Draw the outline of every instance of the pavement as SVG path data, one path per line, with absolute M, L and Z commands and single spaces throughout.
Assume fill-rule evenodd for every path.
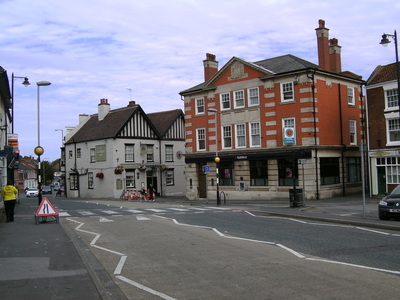
M 22 200 L 16 206 L 14 223 L 5 223 L 4 215 L 0 220 L 0 288 L 3 299 L 37 299 L 41 298 L 56 299 L 127 299 L 87 246 L 68 226 L 63 225 L 63 217 L 57 223 L 53 217 L 48 217 L 48 222 L 35 224 L 34 215 L 38 207 L 37 198 L 27 198 Z M 290 207 L 288 199 L 257 201 L 229 201 L 222 203 L 221 207 L 244 210 L 258 216 L 277 216 L 321 222 L 327 222 L 385 230 L 391 230 L 400 231 L 400 220 L 379 221 L 377 207 L 380 199 L 368 197 L 361 195 L 352 195 L 321 200 L 306 201 L 303 206 Z M 217 206 L 214 200 L 187 201 L 183 198 L 175 198 L 169 197 L 157 199 L 154 205 L 192 205 Z M 100 199 L 104 203 L 121 206 L 128 202 L 132 205 L 132 201 L 117 199 Z M 71 199 L 71 201 L 100 201 L 97 199 Z

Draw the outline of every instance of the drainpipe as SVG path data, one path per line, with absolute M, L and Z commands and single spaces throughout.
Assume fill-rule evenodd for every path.
M 159 167 L 160 173 L 160 185 L 159 183 L 160 187 L 160 196 L 163 196 L 163 176 L 162 172 L 163 172 L 161 168 L 162 162 L 161 144 L 161 140 L 159 140 L 159 153 L 160 169 Z M 154 184 L 153 187 L 153 188 L 157 189 L 157 187 L 154 187 Z
M 340 125 L 340 142 L 342 146 L 341 156 L 342 174 L 342 196 L 345 196 L 345 168 L 344 157 L 344 153 L 347 149 L 345 143 L 344 145 L 343 130 L 343 121 L 342 102 L 341 85 L 339 82 L 338 87 L 338 91 L 339 95 L 338 99 L 339 103 L 339 107 Z
M 316 193 L 316 200 L 319 200 L 319 184 L 318 165 L 318 161 L 317 130 L 316 114 L 315 95 L 315 75 L 316 71 L 311 69 L 310 69 L 306 72 L 311 74 L 307 74 L 307 77 L 312 80 L 312 84 L 311 86 L 312 90 L 313 108 L 313 117 L 314 135 L 315 155 L 315 173 Z

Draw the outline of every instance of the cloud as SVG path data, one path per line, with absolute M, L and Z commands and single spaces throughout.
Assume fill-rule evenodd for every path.
M 221 67 L 234 56 L 250 61 L 256 61 L 286 54 L 292 54 L 317 64 L 317 56 L 315 29 L 318 25 L 318 19 L 325 19 L 331 37 L 337 37 L 342 48 L 342 68 L 360 74 L 366 79 L 377 65 L 394 62 L 394 47 L 381 48 L 379 41 L 383 32 L 391 33 L 396 27 L 400 28 L 397 14 L 400 4 L 395 0 L 373 1 L 348 1 L 308 0 L 300 2 L 293 0 L 222 0 L 218 1 L 204 0 L 92 1 L 65 0 L 51 1 L 38 0 L 33 3 L 25 0 L 1 1 L 3 15 L 0 21 L 1 66 L 11 74 L 28 77 L 33 85 L 25 88 L 15 81 L 15 100 L 16 130 L 18 134 L 22 155 L 33 155 L 33 150 L 36 145 L 36 82 L 42 80 L 52 81 L 51 86 L 41 88 L 41 134 L 47 158 L 59 158 L 60 134 L 53 129 L 77 125 L 79 113 L 96 114 L 99 98 L 108 98 L 112 109 L 126 106 L 131 97 L 148 112 L 184 108 L 178 92 L 203 82 L 203 60 L 207 52 L 215 54 Z

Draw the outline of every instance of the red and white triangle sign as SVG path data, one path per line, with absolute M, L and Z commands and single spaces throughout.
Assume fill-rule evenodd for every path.
M 35 215 L 38 216 L 54 216 L 59 214 L 58 212 L 46 197 L 44 197 L 41 202 L 39 207 Z

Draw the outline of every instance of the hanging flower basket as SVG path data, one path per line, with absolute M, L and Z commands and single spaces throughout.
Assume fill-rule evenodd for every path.
M 100 172 L 98 173 L 96 173 L 96 177 L 100 179 L 103 179 L 104 177 L 104 173 Z
M 125 169 L 121 166 L 117 166 L 114 170 L 114 173 L 117 174 L 122 174 L 122 173 L 124 170 Z

